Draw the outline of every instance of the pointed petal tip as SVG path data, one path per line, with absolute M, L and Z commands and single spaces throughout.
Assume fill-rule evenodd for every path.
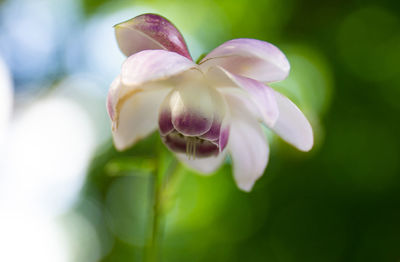
M 113 144 L 116 150 L 120 152 L 121 152 L 127 149 L 128 147 L 128 145 L 120 143 L 121 142 L 117 141 L 115 137 L 113 135 Z
M 311 151 L 314 145 L 314 142 L 312 130 L 311 129 L 311 133 L 309 139 L 308 139 L 302 144 L 301 144 L 297 147 L 300 151 L 304 152 L 308 152 Z
M 312 126 L 306 117 L 298 107 L 288 98 L 282 94 L 276 91 L 274 91 L 277 100 L 279 111 L 279 117 L 277 121 L 273 127 L 270 127 L 275 133 L 288 143 L 300 150 L 306 152 L 311 150 L 313 146 L 314 141 L 313 132 Z
M 143 135 L 139 135 L 137 136 L 132 140 L 127 140 L 123 138 L 118 138 L 116 134 L 115 135 L 113 131 L 113 144 L 117 151 L 122 152 L 127 150 L 132 147 L 138 142 L 147 136 L 148 134 L 141 136 Z
M 135 137 L 132 137 L 129 139 L 120 135 L 120 131 L 112 129 L 112 141 L 114 146 L 117 151 L 122 152 L 127 150 L 134 145 L 140 140 L 143 138 L 141 135 L 135 135 Z M 113 126 L 114 124 L 116 122 L 113 122 Z
M 237 183 L 238 188 L 242 191 L 247 193 L 251 192 L 252 188 L 253 189 L 255 182 L 256 181 L 244 181 L 246 182 L 241 182 Z
M 263 174 L 268 163 L 269 153 L 269 148 L 267 139 L 258 121 L 254 118 L 252 116 L 251 112 L 246 110 L 245 106 L 241 104 L 237 104 L 233 106 L 234 100 L 231 100 L 231 97 L 226 96 L 231 109 L 232 118 L 229 141 L 228 147 L 233 163 L 233 175 L 237 185 L 242 190 L 248 192 L 251 190 L 254 184 Z

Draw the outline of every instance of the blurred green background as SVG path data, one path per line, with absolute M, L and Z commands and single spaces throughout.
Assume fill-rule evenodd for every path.
M 113 149 L 104 102 L 109 84 L 118 73 L 123 59 L 114 40 L 112 25 L 145 12 L 159 13 L 173 22 L 184 35 L 194 59 L 229 39 L 246 37 L 267 41 L 276 45 L 287 55 L 292 67 L 289 78 L 272 86 L 291 98 L 308 115 L 315 132 L 315 148 L 309 153 L 299 152 L 268 132 L 272 146 L 269 166 L 250 194 L 239 191 L 233 181 L 230 164 L 226 163 L 214 176 L 202 177 L 180 166 L 182 181 L 166 218 L 162 251 L 163 261 L 264 261 L 277 262 L 364 261 L 400 262 L 400 256 L 400 30 L 400 2 L 395 0 L 370 1 L 350 0 L 325 1 L 273 0 L 132 1 L 104 0 L 50 1 L 11 0 L 0 2 L 0 54 L 11 71 L 14 82 L 14 111 L 21 111 L 29 101 L 38 101 L 51 95 L 72 99 L 84 109 L 93 123 L 93 134 L 100 138 L 95 141 L 77 195 L 70 206 L 55 216 L 70 234 L 72 261 L 95 261 L 114 262 L 141 261 L 151 218 L 151 177 L 146 170 L 139 170 L 135 163 L 152 158 L 160 151 L 167 162 L 172 156 L 164 149 L 156 149 L 160 145 L 158 134 L 154 134 L 122 154 Z

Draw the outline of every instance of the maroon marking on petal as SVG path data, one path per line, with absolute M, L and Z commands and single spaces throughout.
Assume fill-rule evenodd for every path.
M 172 123 L 177 131 L 186 135 L 193 136 L 197 136 L 203 134 L 209 130 L 211 126 L 209 119 L 206 118 L 195 114 L 186 113 L 188 114 L 183 114 L 174 118 Z
M 214 118 L 214 120 L 209 131 L 208 131 L 204 134 L 200 136 L 200 137 L 205 139 L 215 141 L 213 140 L 218 140 L 220 136 L 221 126 L 221 121 L 216 121 Z
M 172 133 L 162 137 L 162 139 L 165 145 L 172 151 L 178 153 L 186 153 L 187 146 L 187 142 L 184 136 L 176 132 L 172 132 Z M 208 141 L 199 139 L 198 143 L 196 143 L 196 150 L 195 157 L 206 157 L 214 155 L 218 155 L 219 151 L 218 146 Z
M 160 15 L 152 14 L 143 14 L 133 19 L 137 20 L 137 28 L 148 35 L 153 38 L 168 49 L 168 51 L 172 51 L 177 53 L 188 58 L 188 59 L 192 60 L 190 55 L 185 41 L 183 37 L 176 27 L 168 20 Z
M 175 132 L 171 133 L 166 136 L 162 137 L 162 139 L 165 145 L 172 151 L 178 153 L 186 153 L 186 142 L 183 137 Z
M 230 129 L 229 126 L 227 127 L 225 127 L 220 134 L 219 141 L 219 147 L 220 151 L 223 151 L 226 146 L 228 142 Z
M 218 147 L 215 145 L 207 141 L 196 145 L 196 157 L 206 157 L 214 155 L 218 155 L 219 151 Z
M 164 110 L 160 113 L 158 122 L 159 126 L 159 130 L 161 134 L 162 135 L 164 136 L 174 130 L 174 125 L 173 127 L 171 116 L 171 112 L 168 110 Z

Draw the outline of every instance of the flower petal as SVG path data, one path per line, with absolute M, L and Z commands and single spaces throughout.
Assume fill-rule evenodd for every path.
M 222 152 L 225 148 L 227 145 L 229 140 L 230 130 L 230 124 L 229 126 L 226 122 L 224 123 L 223 123 L 221 127 L 221 131 L 218 140 L 218 144 L 220 152 Z
M 117 105 L 121 106 L 118 109 L 118 119 L 114 119 L 113 134 L 114 144 L 118 150 L 123 150 L 134 144 L 137 141 L 145 137 L 158 128 L 158 117 L 159 107 L 170 90 L 169 88 L 161 88 L 135 89 L 129 95 L 124 97 L 122 102 Z
M 113 121 L 115 116 L 115 107 L 117 102 L 118 96 L 118 89 L 121 84 L 120 80 L 120 76 L 116 77 L 118 78 L 115 78 L 110 87 L 107 97 L 107 103 L 106 101 L 107 110 L 111 120 Z
M 180 154 L 178 153 L 176 154 L 177 158 L 187 166 L 192 169 L 204 175 L 210 174 L 216 171 L 223 163 L 226 158 L 226 150 L 223 151 L 216 156 L 213 156 L 205 158 L 200 158 L 190 159 L 184 154 Z
M 273 89 L 266 85 L 253 79 L 248 78 L 233 74 L 230 73 L 226 70 L 220 67 L 213 67 L 208 70 L 206 75 L 209 80 L 217 87 L 232 87 L 237 86 L 244 90 L 248 94 L 250 98 L 254 103 L 261 115 L 262 119 L 265 124 L 269 126 L 273 126 L 278 118 L 279 112 L 274 93 Z
M 237 98 L 238 97 L 227 94 L 225 97 L 229 105 L 232 120 L 228 145 L 228 149 L 232 157 L 234 176 L 236 183 L 241 190 L 249 192 L 258 178 L 262 176 L 267 165 L 269 156 L 269 147 L 264 133 L 256 119 L 253 118 L 251 112 L 249 112 Z
M 143 50 L 157 49 L 161 49 L 177 53 L 189 59 L 191 59 L 187 46 L 181 34 L 173 24 L 163 17 L 155 14 L 143 14 L 129 20 L 116 25 L 115 30 L 116 37 L 120 50 L 127 56 L 129 56 Z
M 186 136 L 199 136 L 207 132 L 211 128 L 214 117 L 213 107 L 211 95 L 208 91 L 209 87 L 198 85 L 194 82 L 187 86 L 180 88 L 174 89 L 170 99 L 171 117 L 173 125 L 178 132 Z
M 188 136 L 200 136 L 206 134 L 214 126 L 213 130 L 218 129 L 222 122 L 226 112 L 226 105 L 220 93 L 215 88 L 208 85 L 208 83 L 199 71 L 193 70 L 192 75 L 186 73 L 185 80 L 181 80 L 177 86 L 172 92 L 169 101 L 172 122 L 176 130 L 182 134 Z M 213 137 L 213 132 L 208 135 L 216 140 L 219 136 L 219 132 Z
M 196 69 L 199 67 L 190 60 L 176 53 L 162 50 L 145 50 L 131 56 L 123 63 L 121 73 L 121 80 L 124 85 L 139 85 L 145 82 L 167 79 L 190 69 Z
M 290 65 L 286 57 L 278 48 L 271 44 L 263 41 L 252 39 L 235 39 L 226 42 L 213 50 L 205 57 L 200 62 L 202 70 L 206 71 L 209 67 L 218 65 L 234 74 L 240 75 L 257 80 L 261 82 L 271 82 L 283 80 L 287 77 L 290 69 Z
M 279 117 L 275 125 L 271 129 L 287 142 L 302 151 L 308 151 L 312 149 L 313 143 L 313 133 L 312 128 L 308 120 L 296 105 L 286 97 L 280 93 L 276 91 L 274 91 L 279 110 Z
M 214 113 L 213 111 L 213 122 L 209 130 L 205 134 L 201 135 L 201 139 L 202 138 L 212 141 L 218 142 L 220 147 L 220 151 L 222 151 L 226 145 L 225 141 L 229 135 L 229 123 L 230 119 L 228 110 L 228 106 L 225 100 L 220 92 L 214 88 L 211 87 L 209 90 L 212 100 Z M 222 140 L 219 139 L 222 138 Z
M 160 106 L 158 123 L 159 127 L 159 131 L 162 137 L 166 135 L 174 130 L 174 127 L 172 123 L 171 109 L 170 105 L 170 101 L 172 93 L 171 91 L 166 97 Z

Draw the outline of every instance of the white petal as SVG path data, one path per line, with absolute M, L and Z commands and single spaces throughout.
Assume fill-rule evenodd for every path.
M 204 175 L 211 174 L 217 170 L 223 163 L 226 158 L 226 150 L 215 156 L 204 158 L 188 159 L 188 157 L 184 154 L 176 154 L 177 158 L 187 166 L 192 169 Z
M 270 128 L 287 142 L 302 151 L 308 151 L 312 148 L 313 144 L 313 133 L 312 128 L 308 120 L 296 105 L 286 97 L 278 92 L 274 91 L 279 110 L 279 117 L 274 127 Z
M 211 95 L 209 91 L 209 87 L 202 85 L 196 85 L 199 83 L 193 82 L 181 88 L 177 88 L 172 91 L 170 103 L 172 122 L 176 130 L 182 134 L 190 136 L 199 136 L 207 132 L 211 127 L 214 117 L 214 110 Z
M 224 69 L 220 67 L 211 67 L 206 74 L 207 78 L 217 87 L 223 88 L 236 86 L 240 88 L 246 92 L 251 100 L 252 100 L 259 111 L 263 121 L 267 126 L 273 126 L 278 118 L 279 112 L 274 93 L 273 89 L 266 85 L 253 79 L 248 78 L 233 74 L 229 73 Z
M 235 96 L 225 95 L 231 111 L 231 116 L 232 120 L 228 145 L 228 149 L 231 155 L 233 162 L 233 166 L 234 176 L 236 183 L 240 189 L 247 192 L 251 190 L 256 180 L 262 176 L 267 165 L 269 156 L 269 147 L 264 133 L 262 130 L 260 125 L 252 115 Z
M 112 121 L 113 119 L 114 121 L 115 113 L 115 107 L 117 103 L 119 87 L 121 86 L 120 77 L 121 76 L 117 76 L 112 83 L 109 90 L 107 97 L 106 105 L 108 113 Z
M 153 14 L 144 14 L 116 25 L 115 28 L 116 39 L 121 50 L 127 57 L 142 50 L 158 49 L 162 49 L 175 52 L 190 59 L 191 59 L 188 49 L 182 35 L 181 34 L 170 21 L 161 16 Z
M 192 136 L 200 136 L 209 131 L 213 124 L 220 125 L 226 113 L 226 105 L 223 98 L 219 92 L 206 81 L 202 73 L 197 70 L 193 70 L 189 73 L 185 73 L 185 75 L 177 85 L 177 86 L 172 92 L 170 98 L 170 106 L 172 122 L 176 130 L 185 135 Z
M 123 103 L 120 103 L 121 107 L 117 109 L 119 113 L 117 121 L 113 129 L 113 137 L 115 146 L 119 150 L 123 150 L 132 145 L 137 141 L 145 137 L 155 130 L 157 129 L 159 108 L 162 102 L 170 90 L 166 88 L 150 88 L 146 90 L 139 89 L 125 97 Z
M 243 90 L 236 87 L 232 88 L 223 88 L 217 90 L 220 91 L 223 95 L 224 97 L 228 96 L 235 100 L 235 104 L 237 104 L 244 108 L 243 110 L 247 112 L 252 118 L 256 119 L 261 122 L 263 119 L 261 114 L 251 97 L 250 97 L 248 93 Z M 231 107 L 231 105 L 228 106 Z
M 201 60 L 200 64 L 203 71 L 207 71 L 209 67 L 218 65 L 232 73 L 254 79 L 263 82 L 270 82 L 282 80 L 286 78 L 290 70 L 289 62 L 285 56 L 278 48 L 271 44 L 263 41 L 252 39 L 235 39 L 226 42 L 213 50 L 205 57 Z
M 131 86 L 136 86 L 146 82 L 167 79 L 190 69 L 198 69 L 197 65 L 187 58 L 176 53 L 163 50 L 145 50 L 128 57 L 122 66 L 121 76 L 121 80 L 124 85 Z

